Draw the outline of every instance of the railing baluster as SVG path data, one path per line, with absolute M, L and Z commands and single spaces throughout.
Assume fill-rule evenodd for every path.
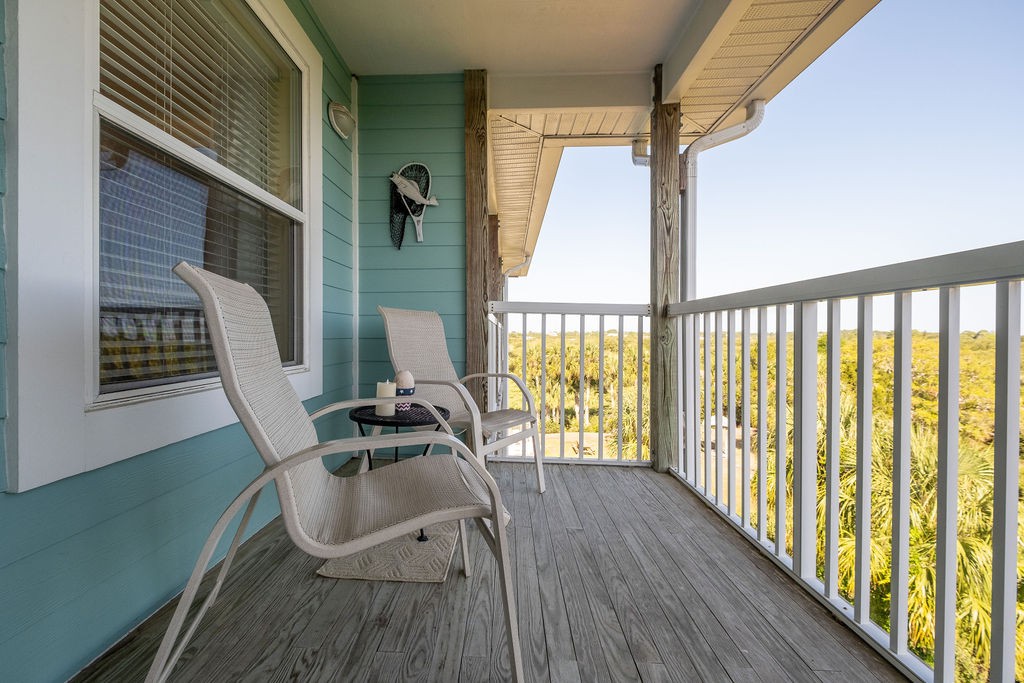
M 838 598 L 839 489 L 840 439 L 840 376 L 841 308 L 839 299 L 829 299 L 827 310 L 826 409 L 825 518 L 825 596 L 830 599 Z
M 857 462 L 856 479 L 855 564 L 855 593 L 854 597 L 855 619 L 859 624 L 866 624 L 870 617 L 870 580 L 871 500 L 873 356 L 873 337 L 872 298 L 868 296 L 859 296 L 858 302 L 857 422 L 856 435 Z
M 637 427 L 636 431 L 637 447 L 637 460 L 643 460 L 643 361 L 644 357 L 643 350 L 644 326 L 643 321 L 643 316 L 637 316 L 638 328 L 638 348 L 637 353 L 638 357 L 637 368 L 637 410 L 636 417 Z
M 992 628 L 990 681 L 1014 680 L 1015 659 L 1018 517 L 1020 438 L 1020 400 L 1021 282 L 1000 281 L 996 286 L 996 378 L 994 447 L 995 453 L 994 492 Z
M 910 449 L 911 413 L 912 292 L 896 292 L 894 296 L 894 362 L 893 453 L 892 554 L 891 559 L 890 650 L 900 655 L 907 653 L 909 552 L 911 454 Z
M 546 326 L 546 314 L 541 314 L 541 350 L 540 354 L 541 358 L 541 388 L 539 401 L 540 405 L 539 425 L 540 429 L 540 444 L 542 457 L 546 457 L 546 367 L 546 343 L 547 339 Z
M 617 385 L 618 399 L 617 408 L 618 412 L 617 417 L 617 460 L 621 461 L 623 453 L 623 431 L 622 427 L 623 415 L 623 369 L 624 347 L 625 338 L 624 331 L 624 315 L 618 315 L 618 376 Z
M 741 395 L 742 399 L 741 460 L 740 494 L 742 503 L 741 516 L 742 527 L 746 529 L 750 527 L 750 451 L 751 431 L 750 408 L 750 332 L 751 316 L 750 309 L 744 308 L 741 314 L 742 333 L 741 342 Z
M 936 683 L 943 683 L 955 680 L 955 660 L 958 478 L 960 341 L 959 336 L 959 287 L 940 287 L 940 313 L 938 421 L 937 532 L 936 566 L 935 641 L 934 674 Z
M 758 510 L 758 539 L 763 546 L 768 543 L 767 498 L 766 492 L 767 464 L 767 354 L 767 307 L 758 307 L 758 331 L 757 335 L 758 361 L 758 424 L 757 428 L 758 436 L 758 475 L 757 488 Z
M 599 316 L 599 389 L 598 393 L 599 399 L 598 426 L 599 437 L 598 444 L 598 459 L 604 461 L 604 455 L 603 449 L 604 439 L 604 358 L 605 336 L 605 317 L 603 314 Z
M 693 446 L 693 414 L 692 385 L 695 380 L 692 374 L 693 367 L 690 360 L 693 339 L 692 330 L 693 321 L 691 315 L 683 315 L 678 321 L 677 331 L 681 341 L 680 355 L 678 364 L 679 370 L 677 391 L 679 398 L 679 407 L 681 412 L 680 437 L 680 457 L 679 466 L 687 482 L 695 483 L 693 466 L 695 460 Z
M 696 487 L 698 482 L 697 475 L 700 459 L 699 455 L 700 427 L 699 415 L 700 381 L 700 361 L 699 357 L 700 339 L 700 319 L 699 315 L 692 315 L 691 320 L 693 339 L 691 347 L 691 363 L 693 380 L 691 384 L 692 395 L 691 399 L 692 419 L 688 421 L 691 430 L 693 459 L 692 467 L 693 467 L 692 481 Z
M 723 312 L 718 310 L 715 314 L 714 343 L 714 369 L 715 373 L 714 388 L 715 395 L 714 400 L 714 417 L 715 461 L 716 465 L 715 472 L 714 501 L 721 506 L 723 502 L 724 449 L 721 436 L 722 430 L 721 418 L 723 411 L 723 369 L 722 350 Z
M 713 470 L 713 451 L 711 447 L 711 426 L 712 420 L 711 383 L 711 313 L 705 313 L 703 317 L 704 349 L 703 372 L 704 410 L 704 458 L 705 462 L 704 473 L 704 495 L 710 499 L 712 494 L 711 487 L 711 474 Z
M 816 575 L 817 454 L 817 301 L 794 303 L 794 380 L 793 384 L 794 416 L 794 474 L 793 527 L 794 571 L 808 584 Z
M 508 334 L 509 328 L 509 322 L 512 317 L 509 313 L 502 313 L 502 323 L 505 327 L 505 333 L 502 337 L 502 347 L 501 372 L 506 373 L 509 371 L 509 338 Z M 507 383 L 502 393 L 502 408 L 505 409 L 509 407 L 509 391 Z
M 727 319 L 727 329 L 726 340 L 728 347 L 726 355 L 727 362 L 728 437 L 726 451 L 727 483 L 728 507 L 730 515 L 736 516 L 736 483 L 737 479 L 735 475 L 736 460 L 735 447 L 735 426 L 736 416 L 735 393 L 735 311 L 730 310 L 726 313 Z
M 521 376 L 525 376 L 528 361 L 527 356 L 527 313 L 522 313 L 522 335 L 521 339 L 522 343 L 522 371 Z M 527 410 L 527 403 L 525 394 L 521 394 L 521 410 Z M 523 451 L 523 455 L 525 455 L 525 442 L 521 447 Z
M 578 455 L 581 460 L 584 456 L 584 419 L 586 403 L 585 394 L 585 315 L 581 314 L 579 320 L 579 379 L 577 409 L 578 435 Z
M 786 358 L 787 350 L 787 305 L 781 304 L 776 307 L 776 476 L 776 549 L 776 555 L 781 558 L 786 555 L 787 479 L 786 457 L 787 447 L 787 366 Z
M 565 459 L 565 367 L 566 345 L 565 314 L 561 314 L 560 319 L 560 370 L 559 383 L 560 387 L 559 418 L 560 433 L 559 458 Z
M 508 347 L 509 325 L 510 314 L 504 312 L 501 316 L 503 328 L 501 347 L 499 351 L 499 372 L 507 373 L 509 369 L 508 365 L 509 351 Z M 505 389 L 501 392 L 500 399 L 500 406 L 503 410 L 508 408 L 508 383 L 505 383 Z

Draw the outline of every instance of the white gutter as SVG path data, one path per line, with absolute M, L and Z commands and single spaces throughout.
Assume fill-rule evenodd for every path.
M 747 119 L 740 124 L 705 135 L 690 143 L 680 157 L 680 180 L 682 228 L 681 232 L 683 264 L 681 301 L 693 299 L 695 294 L 696 256 L 696 199 L 697 155 L 701 152 L 742 137 L 748 134 L 758 127 L 764 118 L 765 106 L 764 100 L 752 100 L 747 107 Z
M 511 277 L 519 277 L 522 270 L 526 270 L 531 265 L 532 259 L 532 255 L 527 255 L 525 261 L 507 270 L 503 274 L 506 278 Z
M 633 165 L 639 167 L 649 167 L 650 163 L 650 156 L 647 148 L 648 144 L 646 139 L 634 139 L 631 143 L 631 156 Z

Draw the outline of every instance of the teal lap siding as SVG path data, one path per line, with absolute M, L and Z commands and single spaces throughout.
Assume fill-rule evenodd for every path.
M 463 75 L 459 73 L 450 75 L 363 77 L 359 79 L 359 115 L 360 147 L 359 162 L 360 208 L 359 247 L 360 395 L 373 395 L 376 381 L 393 376 L 377 305 L 434 310 L 441 314 L 448 339 L 449 351 L 460 375 L 464 368 L 465 346 L 465 180 Z M 389 175 L 413 161 L 425 163 L 432 172 L 432 194 L 436 195 L 440 206 L 426 208 L 423 228 L 424 242 L 416 243 L 413 222 L 408 220 L 402 249 L 392 247 L 389 225 Z
M 262 463 L 242 429 L 237 424 L 22 494 L 0 493 L 0 680 L 23 683 L 63 680 L 70 677 L 179 592 L 186 581 L 205 538 L 228 503 L 262 468 Z M 352 158 L 350 142 L 339 139 L 327 122 L 326 107 L 329 100 L 350 104 L 350 73 L 304 0 L 286 0 L 324 60 L 323 144 L 324 150 L 324 395 L 306 402 L 310 408 L 350 397 L 353 377 L 352 346 L 353 319 Z M 265 492 L 248 531 L 255 532 L 279 514 L 273 489 Z M 6 344 L 6 280 L 0 276 L 0 345 Z M 0 362 L 0 430 L 7 428 L 6 375 Z M 340 419 L 317 425 L 324 437 L 339 435 L 346 426 Z M 5 147 L 0 137 L 0 196 L 5 190 Z M 0 118 L 6 119 L 6 83 L 0 83 Z M 0 439 L 0 490 L 4 489 L 3 444 Z M 0 230 L 0 269 L 5 271 L 7 260 Z M 0 2 L 0 20 L 6 6 Z

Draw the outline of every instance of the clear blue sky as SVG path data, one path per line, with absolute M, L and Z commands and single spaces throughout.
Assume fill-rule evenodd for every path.
M 763 125 L 749 136 L 702 154 L 699 163 L 697 296 L 702 297 L 1024 239 L 1024 132 L 1019 121 L 1024 115 L 1024 1 L 990 0 L 979 2 L 884 0 L 768 105 Z M 649 297 L 649 177 L 647 169 L 632 167 L 627 148 L 578 148 L 565 151 L 528 278 L 510 279 L 511 301 L 646 302 Z M 963 328 L 992 327 L 983 313 L 966 297 Z

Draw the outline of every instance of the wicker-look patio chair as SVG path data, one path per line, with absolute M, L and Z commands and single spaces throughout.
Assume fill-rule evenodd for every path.
M 277 491 L 285 527 L 292 542 L 307 554 L 326 559 L 345 556 L 429 525 L 447 521 L 474 519 L 497 560 L 513 679 L 522 681 L 523 671 L 505 526 L 506 514 L 496 482 L 430 404 L 418 397 L 415 402 L 430 409 L 446 432 L 426 432 L 342 439 L 319 443 L 312 421 L 328 413 L 357 406 L 395 402 L 399 399 L 366 399 L 333 404 L 308 415 L 283 371 L 268 309 L 255 289 L 183 263 L 173 270 L 200 295 L 225 393 L 267 467 L 233 501 L 215 525 L 204 546 L 148 673 L 147 682 L 165 681 L 219 592 L 262 488 L 273 480 Z M 451 452 L 409 459 L 350 477 L 337 477 L 328 472 L 321 459 L 326 455 L 414 445 L 448 447 Z M 182 626 L 222 534 L 242 508 L 246 509 L 209 594 L 180 639 Z M 463 533 L 463 559 L 467 560 Z
M 487 454 L 498 452 L 506 446 L 517 443 L 532 439 L 539 493 L 545 490 L 542 455 L 539 445 L 538 419 L 532 394 L 520 377 L 506 373 L 475 373 L 459 378 L 448 353 L 444 328 L 439 314 L 433 311 L 399 309 L 377 306 L 384 321 L 389 353 L 394 371 L 409 370 L 415 379 L 417 396 L 451 411 L 449 422 L 456 430 L 468 429 L 471 443 L 478 457 L 485 463 Z M 469 379 L 495 377 L 511 380 L 517 385 L 527 402 L 527 410 L 503 409 L 481 413 L 465 385 Z

